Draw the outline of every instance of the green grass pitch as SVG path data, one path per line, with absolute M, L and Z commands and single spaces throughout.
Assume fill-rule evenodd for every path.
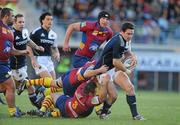
M 126 102 L 125 93 L 121 92 L 120 91 L 119 94 L 118 98 L 114 105 L 113 105 L 111 109 L 112 113 L 110 115 L 109 119 L 101 120 L 98 118 L 94 112 L 88 117 L 83 119 L 73 119 L 51 118 L 42 118 L 36 117 L 24 116 L 21 118 L 9 118 L 7 110 L 7 106 L 0 104 L 0 125 L 180 125 L 180 93 L 158 92 L 152 92 L 154 91 L 148 92 L 137 92 L 137 97 L 138 109 L 141 114 L 148 120 L 144 121 L 136 121 L 132 120 L 130 113 L 129 108 Z M 28 97 L 26 93 L 24 93 L 20 96 L 16 96 L 16 102 L 19 107 L 24 111 L 26 111 L 33 108 L 30 103 L 28 99 Z

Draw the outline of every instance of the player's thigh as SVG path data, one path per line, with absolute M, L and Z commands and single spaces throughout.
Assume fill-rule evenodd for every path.
M 7 89 L 11 88 L 15 88 L 15 85 L 11 75 L 12 73 L 8 65 L 0 65 L 0 86 L 3 88 Z
M 1 85 L 3 85 L 3 87 L 7 90 L 14 90 L 15 89 L 15 85 L 14 81 L 12 77 L 10 77 L 10 78 L 3 82 Z
M 115 84 L 116 84 L 122 88 L 122 89 L 126 90 L 132 88 L 133 86 L 127 74 L 121 71 L 117 71 L 115 74 L 113 79 Z

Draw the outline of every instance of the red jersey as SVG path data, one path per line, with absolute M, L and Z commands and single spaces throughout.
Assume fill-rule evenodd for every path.
M 90 79 L 91 78 L 84 78 L 84 73 L 88 70 L 92 70 L 94 67 L 96 63 L 96 61 L 94 60 L 90 62 L 87 62 L 83 67 L 79 68 L 75 68 L 71 70 L 71 71 L 66 74 L 70 76 L 68 76 L 69 78 L 69 83 L 73 86 L 79 86 L 81 83 L 86 81 Z M 66 80 L 65 82 L 67 82 Z
M 99 100 L 97 95 L 96 97 L 94 93 L 90 93 L 88 94 L 84 93 L 84 90 L 86 86 L 89 83 L 84 83 L 80 85 L 77 89 L 74 95 L 75 96 L 71 98 L 66 101 L 66 114 L 69 116 L 67 117 L 76 118 L 81 114 L 85 112 L 89 109 L 99 104 Z
M 80 27 L 80 31 L 84 32 L 83 33 L 82 38 L 81 44 L 80 42 L 80 47 L 76 50 L 75 55 L 89 57 L 87 58 L 92 58 L 102 43 L 109 40 L 112 36 L 113 35 L 112 30 L 108 27 L 104 27 L 106 28 L 100 27 L 100 26 L 98 22 L 82 22 Z
M 12 48 L 13 44 L 14 38 L 13 34 L 9 27 L 2 23 L 4 22 L 0 21 L 0 61 L 7 62 L 10 56 L 10 52 Z

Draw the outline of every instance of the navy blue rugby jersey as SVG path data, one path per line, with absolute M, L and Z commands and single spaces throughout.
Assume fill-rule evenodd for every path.
M 57 47 L 57 34 L 52 30 L 48 31 L 44 29 L 41 27 L 38 28 L 31 32 L 30 37 L 38 46 L 40 46 L 44 47 L 45 51 L 43 52 L 35 50 L 37 51 L 38 52 L 33 54 L 36 56 L 51 56 L 51 47 Z
M 13 27 L 14 41 L 13 45 L 14 43 L 14 48 L 18 50 L 26 50 L 27 43 L 30 41 L 28 30 L 24 28 L 22 31 L 19 31 L 14 28 Z M 18 69 L 26 65 L 26 56 L 20 55 L 22 56 L 11 56 L 10 61 L 10 67 L 13 69 Z
M 95 67 L 95 68 L 99 68 L 101 66 L 105 64 L 106 65 L 111 69 L 114 67 L 113 64 L 113 59 L 118 59 L 122 58 L 123 55 L 126 51 L 131 50 L 131 45 L 128 41 L 127 43 L 120 34 L 117 34 L 111 38 L 105 45 L 102 51 Z

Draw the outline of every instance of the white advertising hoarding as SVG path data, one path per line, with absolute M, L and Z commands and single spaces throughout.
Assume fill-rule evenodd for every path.
M 138 57 L 138 61 L 137 70 L 142 71 L 160 71 L 167 72 L 165 71 L 170 72 L 168 71 L 175 72 L 180 72 L 180 55 L 179 53 L 167 52 L 143 52 L 145 51 L 139 52 L 140 51 L 136 52 L 136 53 Z

